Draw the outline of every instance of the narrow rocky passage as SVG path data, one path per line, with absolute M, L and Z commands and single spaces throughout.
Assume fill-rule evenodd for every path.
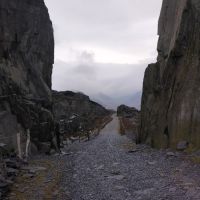
M 136 199 L 149 200 L 167 199 L 172 200 L 200 199 L 200 181 L 197 175 L 200 175 L 200 168 L 199 164 L 195 164 L 190 161 L 188 156 L 182 153 L 173 153 L 166 150 L 155 150 L 143 145 L 137 145 L 130 139 L 119 134 L 119 126 L 118 119 L 115 115 L 112 121 L 105 127 L 97 137 L 87 142 L 75 143 L 67 148 L 62 156 L 54 156 L 37 158 L 38 165 L 44 164 L 44 160 L 48 161 L 50 169 L 40 177 L 40 183 L 34 185 L 34 181 L 37 177 L 30 180 L 31 185 L 26 181 L 26 190 L 21 192 L 20 200 L 27 199 L 31 200 L 50 199 L 69 200 L 67 199 L 78 200 L 132 200 Z M 9 199 L 17 199 L 16 193 L 12 192 Z M 23 183 L 18 183 L 18 188 L 23 187 Z

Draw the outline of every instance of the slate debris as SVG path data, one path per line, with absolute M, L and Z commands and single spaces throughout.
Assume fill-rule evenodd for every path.
M 4 197 L 9 191 L 10 186 L 13 185 L 14 181 L 16 177 L 19 173 L 20 167 L 22 166 L 23 162 L 17 158 L 15 157 L 7 158 L 3 158 L 1 157 L 0 174 L 0 194 L 1 198 L 0 199 Z

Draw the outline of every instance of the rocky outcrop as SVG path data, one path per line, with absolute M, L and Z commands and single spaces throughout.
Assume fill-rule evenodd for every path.
M 166 147 L 177 148 L 177 145 L 184 142 L 189 148 L 194 150 L 200 148 L 200 74 L 199 76 L 200 62 L 200 4 L 198 0 L 163 0 L 162 8 L 159 23 L 158 33 L 159 35 L 157 64 L 150 64 L 146 70 L 144 80 L 141 113 L 141 127 L 139 140 L 150 144 L 154 147 Z
M 99 121 L 110 114 L 110 112 L 102 106 L 97 103 L 93 101 L 87 96 L 81 93 L 76 93 L 71 91 L 67 91 L 61 92 L 53 91 L 53 110 L 56 122 L 62 122 L 62 120 L 65 124 L 64 131 L 67 134 L 74 134 L 81 131 L 86 131 L 94 129 Z
M 119 121 L 119 133 L 123 135 L 125 135 L 134 140 L 137 142 L 138 133 L 140 122 L 140 111 L 133 107 L 131 107 L 124 105 L 119 105 L 117 109 L 117 114 Z
M 52 23 L 50 22 L 48 11 L 43 0 L 8 0 L 1 0 L 0 3 L 0 141 L 7 144 L 12 148 L 17 146 L 17 140 L 16 135 L 18 131 L 25 136 L 26 130 L 30 130 L 31 138 L 35 143 L 50 141 L 52 138 L 51 129 L 53 118 L 51 112 L 51 103 L 52 99 L 51 94 L 51 83 L 52 65 L 54 61 L 54 43 Z
M 0 160 L 0 199 L 6 199 L 5 195 L 9 192 L 10 188 L 14 182 L 15 179 L 18 174 L 19 176 L 19 172 L 20 168 L 24 163 L 19 159 L 15 157 L 6 158 L 6 159 L 1 157 Z M 2 149 L 0 144 L 0 152 L 2 155 Z
M 117 111 L 117 115 L 123 117 L 132 118 L 138 116 L 139 112 L 140 113 L 136 108 L 127 106 L 125 105 L 120 105 L 119 107 L 118 105 Z

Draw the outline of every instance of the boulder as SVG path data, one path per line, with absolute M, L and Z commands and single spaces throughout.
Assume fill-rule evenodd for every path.
M 138 116 L 140 112 L 135 108 L 134 107 L 130 107 L 125 105 L 120 105 L 117 109 L 117 115 L 121 117 L 131 118 L 136 117 Z
M 187 141 L 182 141 L 178 142 L 176 149 L 180 151 L 182 151 L 188 148 L 189 144 Z
M 42 142 L 44 143 L 39 143 L 39 147 L 38 148 L 40 153 L 49 153 L 51 149 L 51 144 L 47 142 Z

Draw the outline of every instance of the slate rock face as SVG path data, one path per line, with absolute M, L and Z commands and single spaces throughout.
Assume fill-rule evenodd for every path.
M 61 92 L 53 91 L 53 110 L 55 118 L 56 121 L 65 120 L 65 122 L 71 122 L 73 127 L 73 131 L 78 131 L 80 124 L 84 130 L 90 130 L 95 126 L 96 120 L 101 119 L 106 116 L 110 114 L 110 112 L 102 106 L 97 103 L 93 101 L 87 96 L 81 93 L 76 93 L 71 91 L 67 91 Z
M 134 107 L 130 107 L 125 105 L 120 105 L 119 107 L 118 105 L 117 111 L 117 115 L 123 117 L 132 118 L 138 116 L 140 112 L 135 108 Z
M 33 124 L 39 124 L 45 120 L 44 118 L 52 118 L 51 109 L 51 103 L 52 99 L 51 92 L 51 81 L 52 67 L 54 60 L 54 41 L 52 24 L 49 17 L 48 11 L 43 0 L 8 0 L 1 0 L 0 3 L 0 139 L 7 143 L 12 140 L 8 138 L 15 138 L 16 133 L 19 126 L 24 130 L 28 128 L 32 130 L 34 127 Z M 50 139 L 49 133 L 45 132 L 46 136 L 42 136 L 43 132 L 37 131 L 35 136 L 31 130 L 31 135 L 37 139 L 39 133 L 40 135 L 40 139 L 45 140 Z M 48 117 L 40 117 L 41 113 Z M 4 124 L 7 120 L 7 126 Z
M 163 0 L 163 4 L 159 21 L 158 35 L 159 33 L 158 52 L 158 60 L 156 64 L 152 64 L 146 69 L 143 86 L 143 91 L 141 113 L 141 126 L 139 140 L 150 144 L 154 147 L 167 147 L 175 148 L 180 141 L 186 141 L 189 147 L 195 149 L 200 148 L 200 65 L 200 2 L 197 0 Z

